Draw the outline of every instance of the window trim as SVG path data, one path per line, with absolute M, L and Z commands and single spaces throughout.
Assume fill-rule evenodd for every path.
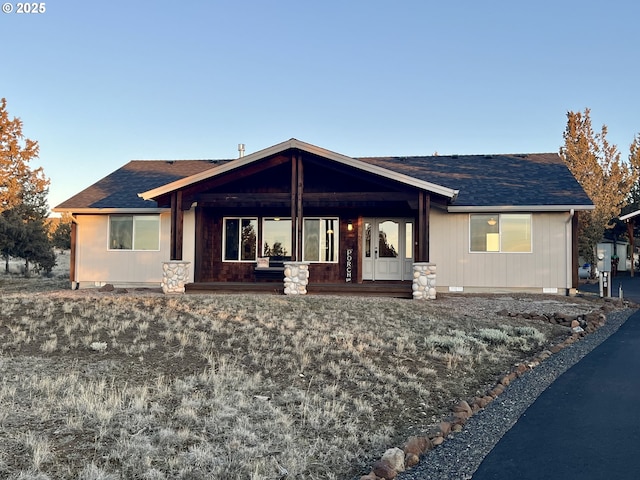
M 225 216 L 223 218 L 221 235 L 222 239 L 221 260 L 224 263 L 255 263 L 260 255 L 258 249 L 258 240 L 259 234 L 258 230 L 259 222 L 259 217 L 251 216 Z M 255 221 L 256 235 L 255 258 L 248 260 L 241 259 L 242 243 L 242 237 L 241 232 L 238 238 L 239 243 L 238 246 L 239 259 L 225 259 L 226 245 L 227 238 L 226 237 L 226 224 L 227 220 L 236 220 L 240 221 L 239 226 L 240 230 L 242 220 L 250 220 Z
M 533 254 L 533 214 L 529 212 L 513 213 L 494 213 L 485 212 L 481 213 L 469 213 L 468 232 L 468 249 L 470 254 Z M 529 220 L 529 250 L 519 251 L 513 251 L 503 250 L 503 217 L 516 216 L 514 215 L 521 216 L 526 215 Z M 498 224 L 498 239 L 499 245 L 498 250 L 472 250 L 472 216 L 485 216 L 496 217 Z
M 161 249 L 161 227 L 162 223 L 160 214 L 109 214 L 108 219 L 107 246 L 107 251 L 120 252 L 126 251 L 129 252 L 159 252 Z M 136 244 L 136 219 L 141 218 L 147 219 L 152 217 L 157 220 L 157 243 L 158 247 L 154 249 L 143 249 L 135 248 Z M 112 219 L 115 217 L 131 217 L 132 225 L 131 244 L 131 248 L 111 248 Z

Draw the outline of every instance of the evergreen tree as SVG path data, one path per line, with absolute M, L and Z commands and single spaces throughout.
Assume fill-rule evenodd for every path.
M 53 246 L 61 250 L 67 250 L 71 248 L 71 225 L 72 219 L 70 213 L 64 213 L 60 219 L 55 219 L 57 221 L 51 233 L 51 239 Z

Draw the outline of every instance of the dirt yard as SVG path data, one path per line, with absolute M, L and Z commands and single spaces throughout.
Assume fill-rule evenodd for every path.
M 154 291 L 70 291 L 63 270 L 48 279 L 0 275 L 0 363 L 3 374 L 0 386 L 0 477 L 28 479 L 209 479 L 344 479 L 364 474 L 386 449 L 401 445 L 410 435 L 429 435 L 459 401 L 485 394 L 506 373 L 571 335 L 570 328 L 544 320 L 561 314 L 568 318 L 601 309 L 600 299 L 544 296 L 442 296 L 431 302 L 381 298 L 313 296 L 293 297 L 270 295 L 199 295 L 165 296 Z M 528 320 L 516 314 L 533 312 L 542 315 Z

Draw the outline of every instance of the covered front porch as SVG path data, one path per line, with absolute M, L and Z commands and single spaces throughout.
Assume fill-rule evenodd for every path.
M 189 178 L 145 193 L 144 198 L 155 200 L 159 206 L 171 209 L 171 261 L 190 260 L 193 277 L 186 291 L 246 291 L 287 292 L 280 271 L 287 262 L 310 270 L 308 293 L 342 294 L 348 292 L 414 297 L 415 264 L 429 262 L 429 226 L 432 208 L 445 208 L 455 191 L 293 140 Z M 193 254 L 184 259 L 182 250 L 193 234 Z M 187 213 L 194 219 L 191 227 L 185 231 L 184 218 Z

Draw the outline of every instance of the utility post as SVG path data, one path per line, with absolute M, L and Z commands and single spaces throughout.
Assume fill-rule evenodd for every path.
M 612 245 L 607 243 L 601 243 L 597 245 L 597 266 L 599 273 L 600 297 L 611 297 L 611 267 Z

